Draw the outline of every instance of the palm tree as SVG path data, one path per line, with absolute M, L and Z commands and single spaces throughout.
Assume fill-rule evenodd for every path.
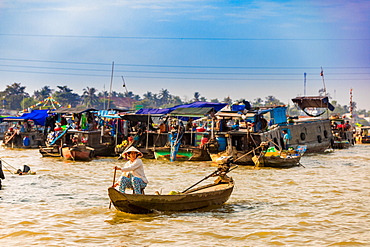
M 45 99 L 49 97 L 52 93 L 52 91 L 49 86 L 44 86 L 40 91 L 36 90 L 35 92 L 34 90 L 34 97 L 35 99 L 40 101 Z
M 153 95 L 152 92 L 147 91 L 147 93 L 143 94 L 144 99 L 146 99 L 150 101 L 153 99 Z
M 127 91 L 129 92 L 125 92 L 124 95 L 125 97 L 130 98 L 134 98 L 135 94 L 131 91 Z
M 4 92 L 2 92 L 2 94 L 6 103 L 9 107 L 9 109 L 17 110 L 23 108 L 21 105 L 22 100 L 27 97 L 29 97 L 29 94 L 25 92 L 25 86 L 21 86 L 21 83 L 16 83 L 16 82 L 9 86 L 8 84 Z
M 54 99 L 58 101 L 61 104 L 65 106 L 70 105 L 73 107 L 75 107 L 79 104 L 80 100 L 80 96 L 78 94 L 74 93 L 72 93 L 73 89 L 71 89 L 66 86 L 57 86 L 59 89 L 59 91 L 55 92 L 53 95 Z
M 87 106 L 86 107 L 90 108 L 96 106 L 98 103 L 98 97 L 94 94 L 98 91 L 94 88 L 85 87 L 87 88 L 83 89 L 83 94 L 82 96 L 83 100 L 83 104 Z
M 159 94 L 160 98 L 161 104 L 168 104 L 171 97 L 170 98 L 170 94 L 168 90 L 166 89 L 164 89 L 162 88 Z

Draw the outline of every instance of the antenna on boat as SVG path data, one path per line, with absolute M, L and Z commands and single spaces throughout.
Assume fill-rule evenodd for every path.
M 322 66 L 321 69 L 321 73 L 320 74 L 322 78 L 324 89 L 324 96 L 327 96 L 325 83 L 324 78 L 324 74 Z
M 306 96 L 306 75 L 308 74 L 304 73 L 304 96 Z
M 125 77 L 121 76 L 123 82 L 123 86 L 126 90 L 126 94 L 128 94 L 128 90 L 126 85 L 125 82 L 124 78 Z
M 323 69 L 321 66 L 321 70 L 320 74 L 322 78 L 324 90 L 324 97 L 327 97 L 326 86 L 325 87 L 324 74 Z M 327 117 L 329 117 L 328 107 L 329 107 L 327 104 L 326 114 L 327 112 Z M 328 103 L 329 105 L 329 102 Z
M 104 83 L 103 90 L 103 100 L 104 98 L 103 105 L 103 109 L 106 110 L 105 103 L 106 105 L 105 94 L 105 85 Z

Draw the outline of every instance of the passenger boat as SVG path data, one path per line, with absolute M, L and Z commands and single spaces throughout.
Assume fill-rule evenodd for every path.
M 229 199 L 234 187 L 234 182 L 232 178 L 227 176 L 226 174 L 238 166 L 234 166 L 230 169 L 232 158 L 231 156 L 219 158 L 220 163 L 218 169 L 195 184 L 181 192 L 167 195 L 162 195 L 156 194 L 152 195 L 138 194 L 131 194 L 121 193 L 113 187 L 108 188 L 108 194 L 111 201 L 117 210 L 128 213 L 141 214 L 151 213 L 157 211 L 189 211 L 216 205 L 221 205 Z M 218 177 L 213 183 L 194 188 L 192 188 L 210 177 Z
M 203 208 L 214 205 L 221 205 L 229 199 L 234 187 L 234 183 L 231 177 L 227 182 L 222 182 L 222 180 L 216 180 L 214 183 L 202 186 L 188 191 L 184 193 L 180 193 L 175 195 L 154 195 L 132 194 L 128 194 L 122 193 L 111 187 L 108 191 L 109 196 L 113 204 L 119 211 L 137 214 L 144 214 L 156 211 L 188 211 Z
M 64 159 L 78 161 L 87 161 L 91 160 L 94 156 L 94 149 L 86 146 L 84 145 L 77 145 L 73 146 L 68 146 L 62 147 L 62 156 Z

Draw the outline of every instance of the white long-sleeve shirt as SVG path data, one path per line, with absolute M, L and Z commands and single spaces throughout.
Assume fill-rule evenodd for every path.
M 141 159 L 137 158 L 132 163 L 130 160 L 127 162 L 125 164 L 123 168 L 121 168 L 122 174 L 121 176 L 125 176 L 127 177 L 129 172 L 133 172 L 132 173 L 133 176 L 141 178 L 144 181 L 142 182 L 148 183 L 148 181 L 145 175 L 143 163 Z

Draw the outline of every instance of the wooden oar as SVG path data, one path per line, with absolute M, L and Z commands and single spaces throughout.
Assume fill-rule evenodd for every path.
M 180 193 L 185 193 L 187 191 L 200 183 L 205 180 L 211 177 L 222 174 L 224 172 L 225 175 L 226 173 L 230 172 L 238 167 L 236 164 L 235 166 L 233 166 L 230 170 L 230 167 L 225 170 L 221 170 L 217 169 L 216 171 L 205 177 L 196 183 L 185 190 Z
M 116 167 L 114 170 L 113 182 L 112 187 L 114 187 L 116 175 Z M 109 209 L 111 209 L 111 206 L 112 202 L 110 199 Z
M 216 171 L 205 177 L 199 181 L 183 191 L 180 193 L 185 193 L 187 191 L 200 183 L 205 180 L 208 179 L 208 178 L 213 176 L 217 174 L 218 172 L 218 170 L 216 170 Z
M 6 140 L 5 140 L 4 144 L 6 144 L 11 140 L 12 140 L 14 136 L 15 136 L 17 132 L 15 131 L 12 135 L 11 137 Z

